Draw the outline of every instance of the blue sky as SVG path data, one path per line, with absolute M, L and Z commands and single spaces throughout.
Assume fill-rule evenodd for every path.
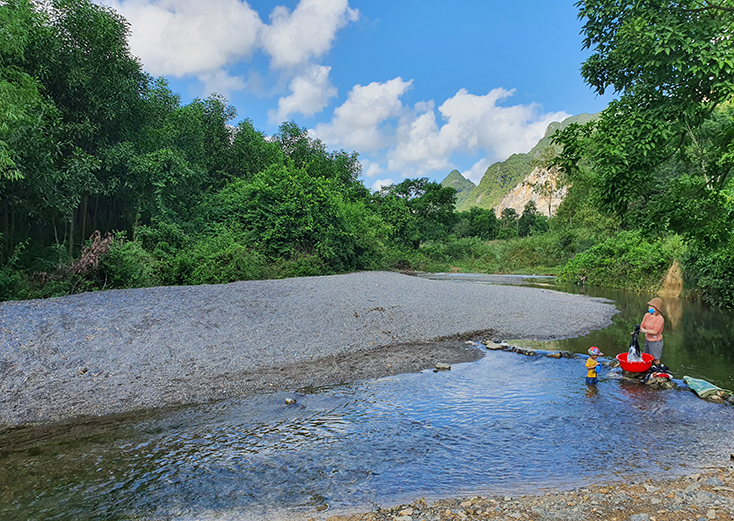
M 510 2 L 491 0 L 280 0 L 98 0 L 116 9 L 132 24 L 131 49 L 152 76 L 165 76 L 184 102 L 216 92 L 225 96 L 239 111 L 235 123 L 247 118 L 263 133 L 273 135 L 283 121 L 292 120 L 325 143 L 330 150 L 358 151 L 363 167 L 363 182 L 369 189 L 419 176 L 441 181 L 454 167 L 477 184 L 488 165 L 515 153 L 528 151 L 542 136 L 548 124 L 574 114 L 600 112 L 612 98 L 596 96 L 580 77 L 580 65 L 590 52 L 582 50 L 581 24 L 573 1 L 521 0 Z

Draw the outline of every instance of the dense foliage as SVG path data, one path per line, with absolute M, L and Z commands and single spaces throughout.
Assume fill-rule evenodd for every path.
M 729 174 L 734 164 L 734 0 L 657 2 L 590 0 L 578 2 L 587 45 L 594 52 L 581 69 L 586 81 L 601 94 L 610 89 L 620 96 L 598 117 L 584 114 L 555 125 L 532 151 L 492 165 L 476 189 L 457 173 L 445 184 L 411 178 L 371 194 L 359 179 L 361 168 L 356 152 L 331 151 L 294 122 L 285 122 L 275 136 L 264 136 L 248 119 L 240 120 L 225 98 L 215 95 L 183 104 L 164 79 L 148 77 L 128 48 L 129 24 L 115 12 L 86 0 L 6 0 L 0 4 L 0 300 L 43 297 L 97 289 L 228 282 L 238 280 L 326 274 L 369 269 L 558 273 L 563 280 L 652 292 L 674 259 L 682 262 L 687 289 L 709 303 L 734 307 L 734 181 Z M 559 169 L 570 191 L 550 220 L 531 201 L 520 213 L 508 207 L 499 215 L 490 207 L 536 166 Z M 465 206 L 456 212 L 456 186 L 461 188 Z M 486 207 L 472 206 L 472 195 Z
M 564 170 L 573 185 L 565 211 L 569 219 L 588 205 L 618 220 L 622 229 L 637 230 L 641 240 L 655 241 L 676 234 L 685 239 L 684 271 L 688 288 L 712 304 L 734 307 L 732 267 L 734 200 L 734 181 L 731 176 L 734 158 L 734 0 L 682 0 L 671 2 L 646 2 L 607 0 L 586 0 L 578 3 L 584 24 L 585 45 L 594 51 L 581 70 L 588 84 L 601 94 L 611 89 L 618 97 L 593 121 L 585 125 L 572 125 L 556 134 L 555 141 L 563 149 L 555 164 Z
M 402 253 L 417 250 L 423 241 L 447 239 L 456 221 L 454 214 L 455 190 L 424 179 L 408 180 L 372 195 L 358 179 L 361 167 L 356 153 L 332 152 L 292 121 L 284 123 L 274 137 L 263 136 L 247 119 L 232 126 L 236 113 L 223 97 L 213 96 L 184 105 L 163 79 L 149 78 L 128 48 L 129 24 L 112 10 L 85 0 L 57 0 L 42 4 L 21 0 L 10 0 L 0 5 L 0 115 L 0 299 L 40 297 L 93 289 L 168 284 L 214 283 L 256 278 L 325 274 L 354 270 L 408 266 Z

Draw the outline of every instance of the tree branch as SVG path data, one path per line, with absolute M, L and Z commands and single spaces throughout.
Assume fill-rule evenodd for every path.
M 728 7 L 717 5 L 712 5 L 708 6 L 695 9 L 690 9 L 687 11 L 696 13 L 701 12 L 713 10 L 722 11 L 727 12 L 734 13 L 734 7 Z

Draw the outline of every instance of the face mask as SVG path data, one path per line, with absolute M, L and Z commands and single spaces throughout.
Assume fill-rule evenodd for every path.
M 655 310 L 654 308 L 651 308 L 648 310 L 650 314 L 654 314 Z

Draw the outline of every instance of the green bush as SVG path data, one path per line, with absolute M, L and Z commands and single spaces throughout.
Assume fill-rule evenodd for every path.
M 639 231 L 623 231 L 577 255 L 564 266 L 558 277 L 558 281 L 574 283 L 583 277 L 587 285 L 626 289 L 643 292 L 649 292 L 657 290 L 667 270 L 675 259 L 683 254 L 683 244 L 680 238 L 676 236 L 659 240 L 649 241 L 643 238 Z
M 684 284 L 688 288 L 694 288 L 692 293 L 702 301 L 711 305 L 734 310 L 734 247 L 729 246 L 713 250 L 709 250 L 702 248 L 690 248 L 683 259 Z
M 305 170 L 277 165 L 255 176 L 252 182 L 238 180 L 231 183 L 203 205 L 202 210 L 208 221 L 223 224 L 244 231 L 264 254 L 272 259 L 295 260 L 315 255 L 321 258 L 330 269 L 338 271 L 359 268 L 359 254 L 369 247 L 357 235 L 358 221 L 363 218 L 355 207 L 345 210 L 349 205 L 333 187 L 334 181 L 328 179 L 311 177 Z M 347 212 L 352 216 L 351 221 L 346 218 Z
M 468 272 L 503 273 L 555 273 L 571 256 L 560 247 L 557 234 L 542 234 L 507 240 L 484 241 L 476 237 L 454 238 L 441 242 L 426 243 L 417 251 L 422 258 L 414 259 L 413 266 L 417 266 L 426 271 L 457 269 Z
M 0 300 L 4 301 L 22 298 L 28 298 L 21 295 L 27 294 L 27 288 L 28 284 L 24 276 L 23 272 L 18 271 L 4 266 L 0 271 Z
M 282 259 L 278 260 L 268 268 L 268 278 L 283 278 L 313 276 L 329 275 L 336 273 L 317 256 L 311 255 L 305 255 L 300 257 L 286 260 Z
M 253 280 L 265 278 L 266 274 L 266 260 L 264 255 L 246 247 L 244 237 L 233 232 L 226 228 L 221 228 L 217 233 L 203 237 L 189 250 L 179 252 L 171 262 L 173 275 L 178 284 L 194 285 L 199 284 L 212 284 L 225 283 L 242 280 Z
M 151 254 L 144 249 L 139 242 L 133 241 L 128 242 L 116 241 L 111 246 L 109 252 L 100 260 L 97 277 L 102 289 L 148 287 L 158 285 L 159 281 L 155 274 L 155 260 Z

